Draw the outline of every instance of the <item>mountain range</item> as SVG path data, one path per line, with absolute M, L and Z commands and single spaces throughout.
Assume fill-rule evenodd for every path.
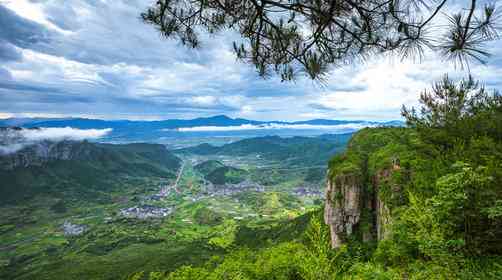
M 284 124 L 282 125 L 332 125 L 355 124 L 363 124 L 402 125 L 402 121 L 394 121 L 382 122 L 358 120 L 341 120 L 315 119 L 303 121 L 259 121 L 240 118 L 233 118 L 223 115 L 191 119 L 175 119 L 151 121 L 115 120 L 105 120 L 81 118 L 50 118 L 46 119 L 42 118 L 12 118 L 0 120 L 0 126 L 17 126 L 29 128 L 38 127 L 70 127 L 82 129 L 87 129 L 91 128 L 98 129 L 102 128 L 150 130 L 159 129 L 171 129 L 204 126 L 212 126 L 223 127 L 230 126 L 253 125 Z
M 318 135 L 326 133 L 332 134 L 351 133 L 365 127 L 386 126 L 404 126 L 403 121 L 390 121 L 384 122 L 357 120 L 341 120 L 315 119 L 303 121 L 259 121 L 240 118 L 233 118 L 223 115 L 191 119 L 176 119 L 152 121 L 114 120 L 106 120 L 79 118 L 44 119 L 40 118 L 14 118 L 0 120 L 0 127 L 47 128 L 69 128 L 85 130 L 91 129 L 108 131 L 99 137 L 100 142 L 122 143 L 133 142 L 143 142 L 172 144 L 174 138 L 174 146 L 180 143 L 178 139 L 189 137 L 206 137 L 222 136 L 244 138 L 272 135 L 287 136 L 301 136 Z

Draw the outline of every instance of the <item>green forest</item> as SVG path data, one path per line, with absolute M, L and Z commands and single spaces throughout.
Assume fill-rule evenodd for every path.
M 158 272 L 137 272 L 128 279 L 380 279 L 502 279 L 502 273 L 502 154 L 502 97 L 497 93 L 486 90 L 471 78 L 456 83 L 446 77 L 420 96 L 421 108 L 403 108 L 402 113 L 407 121 L 407 128 L 369 128 L 361 130 L 353 136 L 346 151 L 330 159 L 329 176 L 334 194 L 328 196 L 326 203 L 341 207 L 348 188 L 360 189 L 360 202 L 378 200 L 380 208 L 360 206 L 360 217 L 349 232 L 340 232 L 340 242 L 333 248 L 328 225 L 319 210 L 290 222 L 293 226 L 301 219 L 308 222 L 298 235 L 286 234 L 286 238 L 271 239 L 258 245 L 232 244 L 223 256 L 215 256 L 201 266 L 183 266 L 170 273 Z

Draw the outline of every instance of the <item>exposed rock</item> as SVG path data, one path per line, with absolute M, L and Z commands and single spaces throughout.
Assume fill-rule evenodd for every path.
M 334 177 L 327 180 L 325 209 L 324 214 L 325 223 L 329 226 L 331 235 L 331 244 L 333 248 L 339 247 L 344 243 L 345 239 L 351 235 L 358 229 L 361 237 L 363 241 L 367 242 L 375 239 L 380 240 L 388 238 L 391 232 L 389 230 L 392 221 L 389 208 L 380 193 L 383 184 L 388 184 L 393 171 L 400 170 L 399 160 L 394 159 L 392 162 L 392 168 L 384 169 L 379 172 L 371 178 L 369 187 L 362 183 L 366 181 L 361 175 L 349 174 L 339 174 Z M 390 185 L 392 193 L 400 194 L 401 190 L 399 186 L 395 185 Z M 364 228 L 360 224 L 364 211 L 368 212 L 368 219 L 364 221 Z
M 377 240 L 380 240 L 388 238 L 390 234 L 389 227 L 391 223 L 391 218 L 390 211 L 386 204 L 383 200 L 379 199 L 377 199 L 376 208 L 376 224 L 377 236 Z
M 350 236 L 353 232 L 360 220 L 361 214 L 362 203 L 361 199 L 362 195 L 362 185 L 359 178 L 354 175 L 338 175 L 333 180 L 329 179 L 327 183 L 326 194 L 326 200 L 324 216 L 325 222 L 329 226 L 331 234 L 331 243 L 332 247 L 336 248 L 342 245 L 345 237 Z
M 78 145 L 80 142 L 70 141 L 53 142 L 49 141 L 43 141 L 34 143 L 24 147 L 15 153 L 0 155 L 0 169 L 12 170 L 18 167 L 41 166 L 49 162 L 57 160 L 70 160 L 79 157 L 86 156 L 90 151 L 85 149 L 82 145 Z

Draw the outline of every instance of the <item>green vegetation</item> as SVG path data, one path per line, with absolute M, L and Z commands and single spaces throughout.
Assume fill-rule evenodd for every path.
M 195 170 L 206 176 L 212 172 L 217 169 L 225 166 L 222 162 L 215 160 L 208 160 L 194 166 L 194 168 Z
M 13 170 L 0 168 L 0 203 L 13 203 L 32 198 L 38 195 L 48 195 L 58 197 L 64 200 L 78 199 L 93 200 L 109 200 L 108 191 L 117 190 L 117 186 L 124 184 L 133 185 L 138 184 L 145 180 L 171 180 L 175 178 L 175 173 L 180 165 L 180 160 L 161 145 L 149 144 L 133 144 L 121 145 L 99 144 L 85 142 L 65 142 L 55 143 L 56 156 L 61 151 L 67 151 L 70 156 L 67 160 L 51 160 L 38 164 L 41 159 L 28 148 L 13 156 L 0 157 L 0 166 L 5 166 L 7 162 L 15 161 L 17 157 L 27 158 L 28 166 L 16 166 Z
M 295 239 L 281 240 L 262 246 L 257 250 L 249 249 L 250 244 L 242 244 L 225 255 L 213 258 L 201 266 L 184 266 L 171 273 L 161 272 L 143 277 L 151 279 L 502 279 L 502 210 L 502 165 L 502 97 L 497 93 L 489 93 L 470 80 L 456 84 L 447 79 L 435 86 L 432 93 L 424 93 L 421 99 L 423 107 L 420 113 L 405 108 L 402 113 L 407 119 L 409 128 L 382 128 L 364 129 L 354 135 L 345 153 L 331 159 L 329 176 L 332 180 L 350 175 L 364 186 L 363 191 L 365 195 L 374 193 L 387 212 L 365 207 L 356 232 L 346 238 L 341 248 L 331 249 L 328 229 L 321 221 L 320 215 L 310 216 L 308 228 L 297 235 Z M 381 223 L 382 213 L 387 213 L 384 225 L 386 234 L 377 234 L 376 225 Z M 370 241 L 363 239 L 362 232 L 369 230 L 373 237 Z M 271 199 L 268 203 L 277 205 L 278 199 Z
M 5 247 L 0 250 L 1 277 L 9 279 L 62 279 L 61 275 L 73 277 L 147 279 L 343 279 L 500 279 L 502 274 L 502 190 L 499 185 L 502 180 L 502 97 L 497 93 L 488 93 L 471 80 L 456 84 L 446 79 L 421 97 L 423 108 L 418 114 L 414 109 L 402 109 L 408 123 L 408 128 L 370 128 L 361 130 L 352 137 L 344 153 L 333 157 L 329 163 L 328 183 L 355 184 L 360 186 L 362 200 L 356 200 L 361 211 L 353 231 L 344 233 L 340 247 L 332 249 L 329 227 L 323 223 L 323 216 L 317 200 L 320 196 L 296 195 L 295 187 L 309 184 L 307 178 L 322 185 L 312 160 L 301 161 L 300 155 L 307 158 L 309 144 L 315 152 L 319 140 L 329 141 L 325 148 L 333 148 L 339 145 L 320 137 L 307 139 L 266 137 L 237 142 L 201 152 L 201 148 L 177 150 L 183 161 L 180 178 L 160 200 L 148 200 L 158 189 L 149 186 L 160 183 L 154 177 L 142 178 L 140 188 L 109 189 L 107 202 L 69 200 L 51 197 L 43 197 L 22 205 L 5 207 L 1 213 L 0 238 Z M 125 218 L 119 214 L 120 209 L 136 205 L 144 200 L 156 207 L 173 207 L 174 211 L 167 217 L 148 220 Z M 78 236 L 63 236 L 60 227 L 63 219 L 89 226 L 88 231 Z M 234 178 L 246 178 L 251 184 L 237 188 L 231 183 Z M 341 200 L 350 195 L 346 190 L 333 197 Z M 224 183 L 216 188 L 206 182 L 220 180 Z M 269 146 L 257 147 L 266 142 Z
M 348 142 L 352 134 L 343 134 L 339 135 L 324 135 L 316 137 L 297 137 L 283 138 L 276 136 L 270 136 L 245 139 L 218 147 L 207 144 L 203 144 L 198 146 L 177 150 L 178 153 L 185 153 L 199 155 L 230 155 L 234 157 L 241 156 L 253 156 L 270 161 L 283 161 L 282 166 L 301 166 L 324 165 L 334 153 L 344 150 L 347 142 Z
M 237 184 L 243 181 L 248 173 L 244 170 L 232 167 L 224 166 L 225 167 L 218 168 L 214 170 L 206 176 L 207 179 L 214 184 L 218 185 L 222 185 L 227 183 L 232 184 Z
M 237 184 L 245 180 L 247 176 L 247 171 L 237 168 L 225 165 L 219 161 L 213 160 L 209 160 L 195 166 L 194 169 L 203 174 L 205 178 L 212 183 L 217 185 L 232 184 Z
M 319 193 L 312 197 L 292 194 L 294 189 L 307 183 L 306 179 L 312 171 L 307 164 L 290 166 L 288 158 L 283 161 L 269 160 L 252 154 L 240 155 L 209 153 L 203 155 L 177 151 L 176 157 L 160 145 L 137 144 L 125 145 L 109 145 L 84 142 L 62 142 L 73 151 L 69 160 L 54 159 L 41 164 L 1 171 L 14 183 L 8 187 L 1 183 L 2 192 L 13 191 L 8 204 L 2 203 L 0 210 L 0 279 L 122 279 L 144 270 L 144 275 L 162 275 L 184 265 L 203 265 L 208 261 L 215 260 L 244 246 L 259 249 L 300 238 L 309 222 L 308 212 L 319 209 L 320 193 L 324 185 L 324 177 L 312 176 L 308 185 Z M 165 217 L 146 219 L 126 218 L 120 211 L 141 205 L 172 209 L 171 214 Z M 77 236 L 66 235 L 62 225 L 66 222 L 85 226 L 85 232 Z M 332 143 L 338 141 L 339 137 L 325 136 L 331 139 L 313 141 L 312 150 L 321 141 Z M 279 144 L 292 140 L 280 138 L 273 141 Z M 266 186 L 259 186 L 266 177 L 270 179 Z M 320 173 L 324 173 L 326 168 L 318 167 Z M 160 189 L 169 190 L 159 196 Z M 175 185 L 178 172 L 181 177 Z M 340 151 L 344 146 L 337 142 Z M 257 146 L 253 152 L 260 152 Z M 13 199 L 22 197 L 26 200 Z

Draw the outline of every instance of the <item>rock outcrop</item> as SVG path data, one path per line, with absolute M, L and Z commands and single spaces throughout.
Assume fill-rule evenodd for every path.
M 361 218 L 362 190 L 362 184 L 359 177 L 352 175 L 340 175 L 327 181 L 326 194 L 326 199 L 324 217 L 326 223 L 330 229 L 332 247 L 338 247 L 342 244 L 344 239 L 352 234 L 359 223 Z
M 402 189 L 396 178 L 403 178 L 399 156 L 400 151 L 394 151 L 387 149 L 386 142 L 382 142 L 375 146 L 374 141 L 369 141 L 365 138 L 359 138 L 356 134 L 356 139 L 352 141 L 345 154 L 333 159 L 328 173 L 324 214 L 324 219 L 330 230 L 331 236 L 331 244 L 333 248 L 339 247 L 346 242 L 349 237 L 358 239 L 364 242 L 389 238 L 391 234 L 392 214 L 392 206 L 400 202 L 402 195 Z M 400 176 L 394 176 L 395 171 L 401 173 Z
M 63 160 L 82 159 L 88 157 L 93 151 L 87 141 L 74 141 L 68 140 L 52 141 L 41 139 L 35 139 L 27 138 L 23 132 L 30 132 L 40 130 L 37 128 L 27 129 L 15 127 L 0 127 L 0 169 L 7 170 L 11 170 L 19 167 L 40 166 L 48 162 L 58 160 Z
M 391 175 L 393 171 L 392 169 L 384 169 L 373 177 L 368 186 L 363 183 L 365 180 L 358 175 L 350 174 L 340 174 L 327 180 L 325 209 L 324 214 L 325 223 L 329 226 L 331 235 L 331 244 L 333 248 L 340 247 L 348 237 L 355 233 L 357 229 L 363 241 L 368 241 L 376 239 L 381 240 L 388 237 L 390 233 L 389 228 L 391 221 L 390 211 L 384 199 L 382 199 L 380 191 L 382 182 L 386 182 Z M 363 220 L 362 218 L 366 212 L 367 219 Z M 396 191 L 395 187 L 392 191 Z
M 51 161 L 60 160 L 69 160 L 79 158 L 83 158 L 87 156 L 91 153 L 91 149 L 86 149 L 84 142 L 66 141 L 56 142 L 46 141 L 42 141 L 35 143 L 26 146 L 13 153 L 0 155 L 0 169 L 11 170 L 18 167 L 39 166 Z

